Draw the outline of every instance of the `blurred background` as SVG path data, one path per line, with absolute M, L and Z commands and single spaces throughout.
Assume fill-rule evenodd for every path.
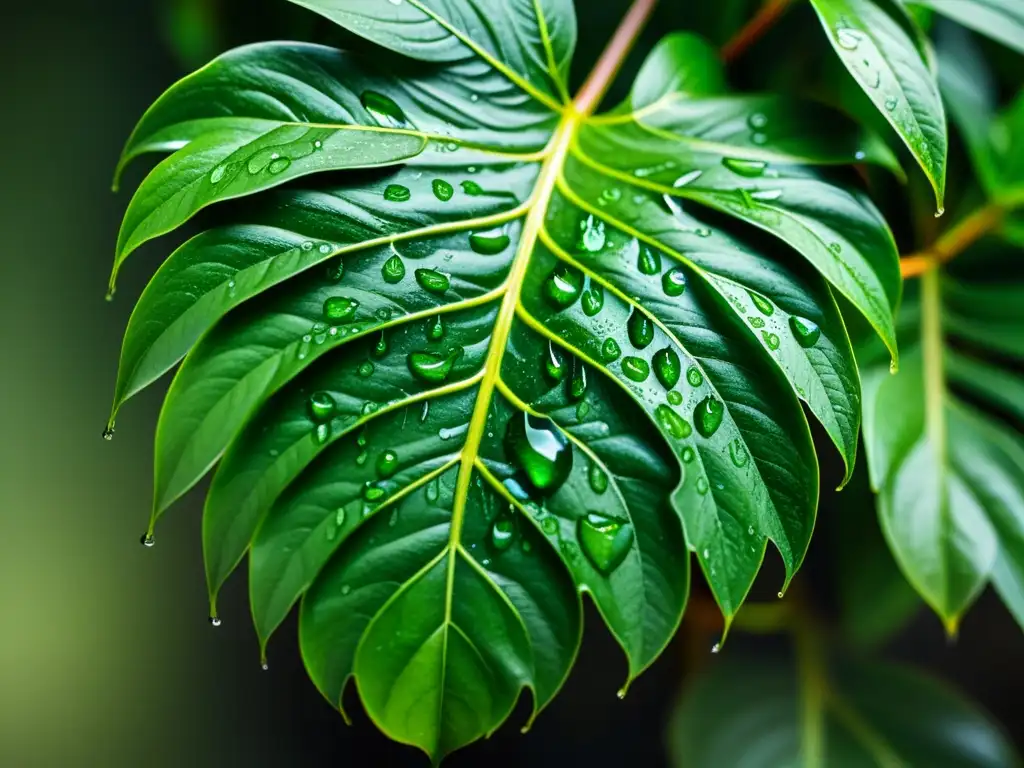
M 143 249 L 125 269 L 116 302 L 102 301 L 119 221 L 129 197 L 108 192 L 120 146 L 147 105 L 178 77 L 227 47 L 254 40 L 293 37 L 328 41 L 333 33 L 311 15 L 280 0 L 50 0 L 5 8 L 0 63 L 5 118 L 0 123 L 4 155 L 0 210 L 5 247 L 0 284 L 0 339 L 4 356 L 0 419 L 7 436 L 0 444 L 0 766 L 310 766 L 354 760 L 357 765 L 427 765 L 422 754 L 387 742 L 362 715 L 348 728 L 307 680 L 296 647 L 294 617 L 270 647 L 270 670 L 261 670 L 247 606 L 244 572 L 233 578 L 222 600 L 223 627 L 207 624 L 200 539 L 201 486 L 164 518 L 153 550 L 138 546 L 150 504 L 153 432 L 165 381 L 135 399 L 122 413 L 113 443 L 99 438 L 110 404 L 120 340 L 134 297 L 172 244 L 164 239 Z M 565 764 L 667 766 L 664 732 L 670 706 L 690 674 L 717 659 L 709 653 L 715 636 L 690 621 L 654 668 L 634 684 L 624 702 L 614 696 L 627 671 L 621 654 L 592 611 L 581 657 L 564 691 L 525 736 L 517 732 L 529 709 L 525 705 L 495 737 L 454 756 L 448 765 Z M 1024 732 L 1015 701 L 1024 687 L 1024 636 L 996 600 L 987 594 L 967 617 L 957 643 L 948 643 L 937 620 L 924 611 L 887 647 L 885 655 L 924 666 L 956 683 L 997 717 L 1020 747 Z M 802 592 L 829 614 L 839 602 L 833 586 L 837 562 L 829 546 L 848 523 L 865 530 L 876 524 L 870 497 L 855 490 L 840 503 L 825 492 L 811 557 L 798 579 Z M 721 43 L 757 2 L 724 2 L 686 11 L 666 1 L 640 50 L 670 27 L 696 28 Z M 584 3 L 577 77 L 586 70 L 628 3 Z M 801 51 L 790 67 L 831 66 L 823 35 L 801 34 Z M 759 46 L 783 46 L 809 21 L 806 7 L 784 19 Z M 822 489 L 834 487 L 841 473 L 828 444 L 819 440 L 825 474 Z M 763 653 L 773 642 L 735 635 L 725 651 Z M 781 575 L 770 561 L 757 588 L 774 599 Z M 872 569 L 893 566 L 864 560 L 860 599 L 872 602 Z M 736 73 L 739 86 L 760 86 L 754 63 Z

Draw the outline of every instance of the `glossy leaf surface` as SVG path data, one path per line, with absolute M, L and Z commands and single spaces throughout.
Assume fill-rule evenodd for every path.
M 807 550 L 818 498 L 817 462 L 801 402 L 816 416 L 852 471 L 861 407 L 856 363 L 832 291 L 860 310 L 895 358 L 893 315 L 902 288 L 892 235 L 869 199 L 835 167 L 863 160 L 893 167 L 893 159 L 878 139 L 824 107 L 770 96 L 728 94 L 712 50 L 692 36 L 670 36 L 652 52 L 625 104 L 597 118 L 566 105 L 565 75 L 576 32 L 568 2 L 453 0 L 386 2 L 309 2 L 307 6 L 383 47 L 371 56 L 345 53 L 281 42 L 232 51 L 172 88 L 144 117 L 125 153 L 176 150 L 147 177 L 132 203 L 116 260 L 215 201 L 263 193 L 223 209 L 225 223 L 186 242 L 161 267 L 140 300 L 126 334 L 115 407 L 186 357 L 169 390 L 158 426 L 154 519 L 220 460 L 204 510 L 203 535 L 212 611 L 221 585 L 248 552 L 253 617 L 263 645 L 300 600 L 302 653 L 314 682 L 335 706 L 352 677 L 372 718 L 389 735 L 438 757 L 498 728 L 527 687 L 539 711 L 565 680 L 580 641 L 581 593 L 588 592 L 628 659 L 629 681 L 654 661 L 679 625 L 689 588 L 689 550 L 694 552 L 728 620 L 744 601 L 771 539 L 791 579 Z M 330 131 L 314 154 L 294 158 L 276 174 L 246 165 L 284 131 Z M 357 134 L 368 147 L 330 154 L 325 145 Z M 490 28 L 483 20 L 501 12 L 509 23 Z
M 1024 54 L 1024 6 L 1016 0 L 914 0 L 914 4 L 930 8 L 970 28 L 1002 43 Z

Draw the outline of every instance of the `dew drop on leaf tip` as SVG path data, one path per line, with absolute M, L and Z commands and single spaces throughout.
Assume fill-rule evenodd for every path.
M 113 438 L 115 431 L 114 427 L 111 425 L 107 425 L 104 429 L 102 433 L 103 439 L 110 442 Z
M 140 544 L 147 548 L 152 548 L 155 544 L 155 539 L 153 535 L 148 533 L 144 533 L 140 538 Z
M 222 623 L 221 619 L 215 615 L 208 617 L 208 621 L 212 627 L 220 627 Z

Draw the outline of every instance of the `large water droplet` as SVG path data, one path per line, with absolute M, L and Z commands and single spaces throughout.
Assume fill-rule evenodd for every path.
M 606 241 L 605 225 L 602 220 L 592 215 L 589 215 L 579 221 L 579 232 L 576 245 L 577 252 L 597 253 L 604 248 Z
M 409 188 L 403 185 L 395 184 L 390 184 L 386 186 L 383 195 L 386 200 L 392 202 L 405 202 L 411 199 L 411 192 Z
M 432 179 L 432 189 L 434 194 L 437 199 L 443 202 L 449 201 L 452 197 L 454 193 L 454 188 L 450 183 L 440 178 Z
M 694 423 L 698 432 L 705 438 L 713 436 L 720 426 L 724 417 L 724 406 L 722 402 L 713 396 L 708 396 L 699 402 L 694 409 Z
M 374 91 L 367 90 L 363 92 L 360 99 L 363 106 L 372 116 L 379 125 L 386 127 L 404 128 L 409 127 L 409 123 L 404 113 L 394 100 L 389 97 Z
M 398 455 L 393 449 L 387 449 L 378 456 L 376 464 L 376 471 L 379 477 L 385 479 L 394 475 L 398 469 Z
M 815 323 L 809 319 L 797 316 L 791 316 L 789 320 L 789 326 L 795 338 L 800 346 L 806 348 L 813 347 L 819 339 L 821 334 L 820 327 Z
M 581 306 L 585 315 L 589 317 L 592 317 L 599 313 L 603 307 L 604 301 L 604 288 L 600 284 L 592 283 L 590 289 L 583 293 L 581 299 Z
M 765 316 L 771 316 L 774 312 L 774 305 L 765 297 L 753 291 L 748 290 L 747 292 L 754 306 Z
M 621 354 L 621 350 L 619 345 L 614 338 L 609 337 L 604 342 L 602 346 L 602 357 L 605 362 L 611 362 L 617 359 Z
M 639 382 L 643 382 L 649 377 L 650 369 L 648 362 L 644 359 L 637 357 L 629 356 L 624 358 L 621 365 L 623 374 L 632 381 Z
M 114 427 L 108 424 L 104 429 L 102 433 L 103 440 L 110 441 L 114 438 L 115 431 Z
M 588 472 L 588 481 L 593 492 L 599 495 L 604 494 L 608 487 L 609 479 L 607 474 L 600 465 L 595 462 L 590 465 Z
M 660 253 L 645 245 L 640 247 L 637 264 L 638 270 L 645 275 L 653 275 L 661 272 L 661 260 Z
M 292 163 L 291 159 L 287 157 L 278 157 L 271 161 L 267 168 L 268 172 L 272 175 L 277 175 L 288 169 Z
M 655 374 L 659 381 L 665 389 L 670 390 L 678 383 L 681 375 L 681 364 L 679 356 L 673 349 L 667 347 L 656 352 L 653 358 L 653 362 Z
M 580 271 L 567 265 L 563 265 L 556 268 L 548 277 L 544 284 L 544 293 L 549 302 L 559 309 L 564 309 L 572 305 L 579 298 L 583 284 L 583 277 Z
M 412 373 L 418 378 L 429 383 L 440 383 L 446 380 L 450 374 L 455 362 L 462 353 L 462 348 L 456 348 L 444 355 L 421 351 L 410 353 L 408 357 L 408 365 Z
M 731 171 L 736 174 L 748 178 L 752 178 L 762 176 L 767 168 L 767 163 L 763 161 L 735 158 L 722 158 L 722 164 Z
M 634 539 L 633 527 L 629 523 L 611 518 L 597 512 L 590 512 L 578 521 L 578 537 L 582 551 L 594 567 L 602 574 L 611 573 L 621 564 L 629 553 Z
M 549 419 L 521 413 L 513 416 L 508 422 L 504 444 L 509 457 L 524 473 L 532 486 L 541 494 L 548 495 L 555 492 L 565 481 L 571 472 L 573 461 L 572 449 L 566 438 Z
M 415 270 L 415 278 L 418 284 L 425 290 L 436 295 L 442 295 L 450 288 L 450 281 L 448 276 L 434 269 L 422 268 Z
M 660 426 L 665 430 L 675 439 L 683 439 L 687 437 L 692 433 L 692 429 L 689 423 L 684 419 L 669 406 L 662 404 L 655 409 L 655 416 Z
M 401 281 L 404 277 L 406 273 L 406 268 L 401 257 L 396 254 L 386 260 L 381 269 L 382 278 L 389 284 L 395 284 Z
M 650 317 L 649 317 L 638 309 L 634 309 L 627 321 L 627 331 L 631 344 L 638 349 L 644 349 L 652 343 L 655 333 L 654 324 Z
M 346 297 L 338 296 L 329 298 L 324 302 L 323 309 L 323 315 L 326 321 L 340 321 L 349 319 L 355 314 L 359 306 L 359 301 Z
M 684 270 L 680 267 L 675 267 L 666 272 L 662 277 L 662 287 L 664 292 L 667 296 L 674 297 L 678 296 L 684 293 L 686 289 L 686 279 Z
M 330 419 L 333 415 L 336 407 L 336 403 L 332 395 L 326 391 L 316 391 L 310 397 L 308 403 L 309 414 L 313 421 L 318 422 L 324 422 Z
M 492 230 L 472 233 L 469 239 L 472 250 L 482 255 L 495 255 L 505 250 L 510 245 L 510 237 L 500 228 Z

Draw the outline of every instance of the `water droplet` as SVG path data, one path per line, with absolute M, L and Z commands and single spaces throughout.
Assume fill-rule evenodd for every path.
M 651 275 L 658 274 L 661 270 L 661 258 L 659 252 L 645 245 L 639 249 L 637 265 L 639 271 L 645 275 Z
M 631 550 L 634 538 L 633 528 L 629 523 L 611 518 L 596 512 L 590 512 L 578 521 L 578 536 L 583 553 L 595 568 L 602 574 L 611 573 L 622 563 Z
M 681 404 L 683 400 L 682 394 L 678 391 L 673 391 L 669 392 L 666 396 L 667 401 L 672 405 L 677 406 Z
M 144 533 L 140 539 L 140 544 L 147 548 L 152 548 L 155 544 L 155 539 L 153 535 L 148 533 Z
M 623 358 L 621 365 L 622 371 L 625 376 L 631 380 L 637 382 L 642 382 L 646 380 L 650 373 L 650 368 L 647 361 L 638 357 L 631 356 Z
M 821 333 L 819 326 L 809 319 L 797 316 L 791 316 L 789 320 L 789 325 L 792 332 L 798 343 L 801 347 L 808 348 L 812 347 L 816 344 L 820 337 Z
M 565 374 L 565 366 L 560 354 L 556 350 L 552 342 L 548 342 L 548 352 L 544 359 L 545 372 L 550 379 L 557 383 L 563 379 Z
M 667 347 L 656 352 L 653 358 L 654 371 L 657 378 L 665 389 L 670 390 L 678 383 L 681 375 L 681 364 L 679 356 L 673 349 Z
M 471 180 L 466 180 L 459 183 L 465 194 L 472 196 L 482 196 L 488 193 L 476 182 Z
M 738 468 L 745 466 L 749 461 L 750 456 L 744 443 L 738 438 L 729 443 L 729 453 L 732 463 Z M 753 533 L 752 529 L 748 532 Z
M 387 495 L 387 491 L 382 487 L 368 480 L 364 485 L 362 495 L 364 500 L 369 503 L 376 503 L 382 501 Z
M 491 528 L 490 542 L 494 549 L 500 552 L 507 550 L 515 540 L 515 528 L 514 519 L 510 517 L 504 516 L 498 518 L 493 524 Z
M 210 175 L 210 182 L 213 184 L 217 184 L 224 178 L 227 168 L 226 164 L 221 164 L 214 168 Z
M 504 443 L 506 452 L 511 460 L 524 472 L 531 485 L 541 494 L 548 495 L 555 492 L 565 481 L 571 472 L 573 461 L 572 449 L 566 438 L 549 419 L 521 413 L 513 416 L 508 422 Z
M 445 355 L 422 351 L 410 353 L 407 359 L 410 370 L 417 378 L 429 383 L 440 383 L 446 380 L 450 374 L 455 362 L 463 352 L 463 348 L 459 347 L 452 350 Z
M 774 312 L 774 305 L 765 297 L 753 291 L 748 290 L 747 292 L 752 302 L 759 312 L 766 316 L 771 316 Z
M 638 349 L 643 349 L 650 345 L 654 338 L 654 324 L 650 317 L 649 317 L 638 309 L 634 309 L 627 321 L 627 331 L 631 344 Z
M 674 297 L 678 296 L 685 292 L 686 288 L 686 279 L 684 270 L 680 267 L 675 267 L 666 272 L 662 277 L 662 285 L 663 291 L 667 296 Z
M 380 270 L 384 281 L 390 284 L 395 284 L 401 281 L 404 277 L 406 273 L 406 268 L 402 259 L 396 254 L 387 259 Z
M 780 338 L 776 333 L 763 330 L 762 333 L 762 337 L 766 345 L 770 350 L 774 351 L 778 349 L 780 345 Z
M 898 103 L 898 99 L 895 97 L 889 97 L 885 100 L 884 105 L 885 109 L 890 112 L 894 111 Z
M 385 200 L 392 202 L 405 202 L 411 199 L 411 192 L 409 188 L 405 186 L 397 184 L 390 184 L 385 187 L 383 194 Z
M 322 423 L 316 425 L 314 432 L 314 440 L 319 445 L 324 445 L 329 439 L 331 435 L 331 427 L 329 423 Z
M 114 426 L 108 425 L 103 429 L 102 435 L 103 439 L 107 441 L 111 441 L 115 433 Z
M 765 145 L 768 141 L 768 138 L 766 134 L 761 132 L 756 132 L 751 135 L 751 141 L 754 145 L 761 146 Z
M 722 158 L 722 164 L 731 171 L 736 174 L 748 178 L 752 178 L 762 176 L 767 168 L 767 163 L 763 161 L 734 158 Z
M 602 357 L 605 362 L 611 362 L 617 359 L 621 354 L 621 350 L 619 345 L 614 338 L 609 337 L 604 342 L 602 346 Z
M 383 331 L 382 331 L 373 351 L 373 355 L 378 359 L 383 357 L 387 354 L 389 347 L 387 340 Z
M 724 415 L 724 406 L 722 402 L 713 396 L 708 396 L 698 403 L 694 410 L 694 423 L 698 432 L 705 438 L 709 438 L 714 435 L 722 423 Z
M 760 130 L 766 127 L 768 123 L 768 117 L 762 113 L 753 113 L 748 118 L 747 122 L 750 128 L 756 130 Z
M 677 178 L 673 183 L 673 187 L 678 189 L 687 186 L 701 177 L 703 172 L 699 169 L 695 169 Z
M 688 446 L 683 449 L 682 455 L 682 459 L 684 463 L 689 464 L 694 460 L 695 456 L 695 451 L 690 447 Z
M 699 237 L 704 238 L 710 237 L 712 233 L 710 229 L 705 227 L 701 227 L 693 230 L 694 234 L 695 234 Z
M 578 403 L 575 412 L 577 421 L 582 422 L 590 412 L 591 406 L 585 400 Z
M 482 255 L 495 255 L 505 250 L 510 245 L 510 237 L 500 228 L 482 232 L 471 233 L 469 240 L 472 250 Z
M 556 268 L 548 277 L 544 284 L 545 295 L 549 302 L 559 309 L 564 309 L 572 305 L 579 298 L 583 284 L 583 277 L 580 271 L 567 265 L 563 265 Z
M 334 248 L 328 243 L 321 243 L 318 247 L 318 252 L 325 255 L 330 253 Z
M 353 316 L 360 305 L 358 301 L 347 297 L 338 296 L 329 298 L 324 302 L 323 309 L 323 316 L 328 321 L 341 321 L 349 319 Z
M 603 470 L 601 466 L 595 462 L 590 465 L 588 472 L 588 478 L 590 486 L 593 492 L 599 495 L 604 494 L 608 488 L 609 480 L 607 473 Z
M 552 517 L 547 517 L 541 522 L 541 527 L 544 532 L 549 535 L 553 535 L 557 533 L 559 529 L 558 523 L 556 519 Z
M 367 110 L 378 124 L 384 127 L 405 128 L 410 125 L 404 113 L 394 100 L 389 97 L 374 91 L 367 90 L 363 92 L 360 99 L 363 107 Z
M 748 530 L 747 528 L 748 535 L 753 535 L 755 534 L 755 530 L 752 526 L 748 526 Z
M 604 288 L 600 284 L 592 283 L 590 289 L 582 294 L 581 301 L 581 306 L 585 315 L 589 317 L 592 317 L 599 313 L 603 307 L 604 301 Z
M 212 627 L 220 627 L 222 623 L 221 619 L 217 616 L 209 616 L 208 620 Z
M 579 232 L 576 245 L 577 252 L 597 253 L 604 248 L 606 242 L 605 223 L 591 214 L 579 221 Z
M 425 290 L 436 295 L 442 295 L 450 288 L 450 281 L 448 276 L 436 270 L 430 269 L 422 268 L 415 270 L 415 278 L 418 284 Z
M 846 27 L 836 29 L 836 39 L 839 46 L 845 50 L 856 50 L 864 36 L 860 31 Z
M 398 457 L 396 452 L 391 449 L 387 449 L 380 454 L 376 463 L 376 471 L 379 477 L 385 479 L 394 475 L 398 469 Z
M 670 434 L 674 439 L 683 439 L 689 436 L 693 432 L 690 424 L 671 408 L 667 405 L 661 404 L 655 410 L 655 416 L 660 426 Z
M 443 202 L 446 202 L 450 200 L 454 194 L 454 187 L 448 182 L 439 178 L 432 179 L 432 189 L 434 194 L 437 199 Z
M 701 495 L 705 495 L 709 489 L 709 485 L 707 479 L 704 477 L 699 477 L 696 482 L 696 488 L 697 492 Z
M 621 191 L 618 187 L 613 187 L 602 190 L 599 197 L 598 202 L 601 206 L 616 202 L 621 198 Z
M 765 322 L 763 318 L 755 316 L 747 318 L 751 326 L 756 329 L 762 328 L 765 326 Z
M 443 321 L 442 315 L 438 314 L 433 318 L 426 321 L 425 329 L 427 338 L 434 341 L 439 340 L 444 338 L 446 331 Z
M 780 199 L 783 193 L 781 189 L 770 189 L 766 190 L 759 190 L 751 192 L 749 196 L 751 199 L 764 202 L 774 201 Z
M 695 366 L 690 366 L 687 370 L 686 376 L 687 378 L 687 382 L 693 387 L 698 387 L 702 385 L 703 381 L 703 375 L 699 369 Z
M 874 72 L 865 75 L 865 81 L 869 88 L 873 89 L 877 89 L 880 85 L 881 76 L 879 71 L 875 70 Z M 873 77 L 870 75 L 873 74 Z
M 425 489 L 425 496 L 428 502 L 435 503 L 439 497 L 439 481 L 435 478 L 428 483 Z
M 275 159 L 269 164 L 267 169 L 270 174 L 277 175 L 283 172 L 289 168 L 292 162 L 290 158 L 284 157 L 280 157 Z
M 574 364 L 573 375 L 569 383 L 569 392 L 570 396 L 574 401 L 579 400 L 585 395 L 588 386 L 587 382 L 586 367 L 581 363 L 577 363 L 574 359 Z
M 308 403 L 308 410 L 313 421 L 318 422 L 324 422 L 328 420 L 333 416 L 336 406 L 333 396 L 328 391 L 316 391 L 310 397 Z

